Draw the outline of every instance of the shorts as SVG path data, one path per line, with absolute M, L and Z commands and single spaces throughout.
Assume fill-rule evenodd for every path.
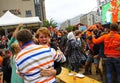
M 88 54 L 86 61 L 87 62 L 91 62 L 92 64 L 93 60 L 93 56 L 89 55 Z
M 99 64 L 100 58 L 98 57 L 99 58 L 95 58 L 94 61 L 95 64 Z

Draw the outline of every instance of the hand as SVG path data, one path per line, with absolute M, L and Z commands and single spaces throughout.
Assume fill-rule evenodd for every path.
M 98 58 L 98 55 L 95 55 L 94 57 L 95 59 Z
M 23 23 L 21 23 L 18 25 L 19 27 L 23 26 Z
M 77 38 L 75 39 L 79 38 L 79 36 L 74 36 Z
M 42 69 L 41 72 L 41 76 L 45 76 L 46 77 L 51 76 L 55 76 L 56 75 L 56 71 L 57 70 L 53 69 L 53 67 L 51 67 L 47 69 Z
M 97 36 L 93 33 L 95 32 L 92 32 L 92 37 L 93 37 Z
M 16 72 L 19 76 L 23 77 L 25 75 L 16 70 Z
M 115 48 L 116 51 L 120 51 L 120 47 L 116 47 L 118 48 Z
M 13 33 L 12 37 L 15 38 L 16 38 L 16 35 L 20 29 L 21 26 L 23 26 L 23 23 L 20 23 L 16 28 L 14 32 Z
M 18 25 L 16 29 L 17 32 L 20 28 L 21 27 L 23 26 L 23 23 L 22 23 L 18 24 Z
M 33 40 L 35 44 L 39 43 L 38 39 L 34 37 Z

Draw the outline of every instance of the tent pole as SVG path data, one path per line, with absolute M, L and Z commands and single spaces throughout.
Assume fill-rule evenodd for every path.
M 6 37 L 8 35 L 8 31 L 7 28 L 6 28 L 2 26 L 5 32 Z
M 27 23 L 25 27 L 27 28 Z
M 38 23 L 39 24 L 39 28 L 42 26 L 40 25 L 42 24 Z

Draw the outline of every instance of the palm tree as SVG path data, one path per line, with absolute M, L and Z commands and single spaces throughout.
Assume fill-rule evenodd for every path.
M 58 27 L 57 26 L 57 22 L 55 22 L 51 17 L 50 21 L 48 20 L 44 20 L 43 23 L 43 27 L 45 27 L 49 28 L 51 26 L 54 28 Z

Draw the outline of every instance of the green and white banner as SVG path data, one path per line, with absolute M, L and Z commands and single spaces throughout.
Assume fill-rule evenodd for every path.
M 112 0 L 112 1 L 108 3 L 103 5 L 102 8 L 102 24 L 111 23 L 116 22 L 120 22 L 120 0 Z

